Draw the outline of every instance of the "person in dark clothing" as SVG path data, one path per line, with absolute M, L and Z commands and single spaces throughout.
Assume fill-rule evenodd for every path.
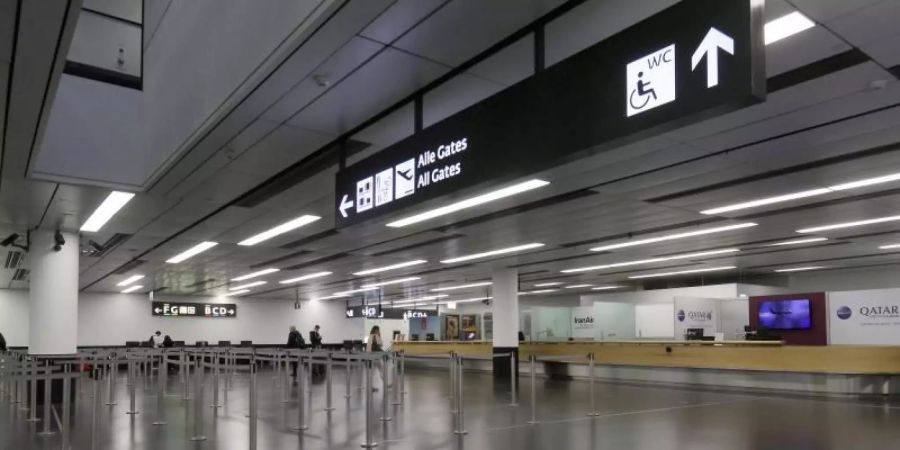
M 162 347 L 165 348 L 170 348 L 174 347 L 174 342 L 169 335 L 165 335 L 162 342 Z
M 291 326 L 286 347 L 290 349 L 298 349 L 302 348 L 305 344 L 301 333 L 297 330 L 295 326 Z M 291 362 L 292 372 L 292 377 L 296 380 L 298 366 L 297 362 Z
M 310 331 L 309 336 L 310 340 L 310 344 L 311 344 L 313 348 L 317 349 L 321 348 L 322 344 L 322 337 L 319 331 L 321 326 L 315 324 L 314 330 Z
M 0 351 L 6 351 L 8 350 L 6 341 L 2 333 L 0 333 Z

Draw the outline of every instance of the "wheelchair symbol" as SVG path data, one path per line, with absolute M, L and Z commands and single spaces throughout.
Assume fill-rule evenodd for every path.
M 634 90 L 632 90 L 629 96 L 629 102 L 632 108 L 636 110 L 640 110 L 649 104 L 650 99 L 657 100 L 657 96 L 655 90 L 652 88 L 648 88 L 651 82 L 646 82 L 642 80 L 643 72 L 639 72 L 637 86 Z M 644 100 L 641 103 L 640 99 Z M 638 99 L 636 102 L 636 95 Z

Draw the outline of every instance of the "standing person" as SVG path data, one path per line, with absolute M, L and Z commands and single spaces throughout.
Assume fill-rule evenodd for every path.
M 322 345 L 322 337 L 320 333 L 320 325 L 315 325 L 313 330 L 309 332 L 310 343 L 314 349 L 320 349 Z
M 162 347 L 163 342 L 164 338 L 163 339 L 161 331 L 157 330 L 151 337 L 150 341 L 153 348 L 158 348 Z
M 8 350 L 6 341 L 2 333 L 0 333 L 0 351 L 4 351 L 4 352 Z
M 379 353 L 383 352 L 383 342 L 380 333 L 380 327 L 376 325 L 371 328 L 371 330 L 367 342 L 366 351 L 372 353 Z M 373 369 L 376 369 L 379 373 L 383 381 L 384 377 L 384 369 L 382 361 L 380 359 L 373 361 Z M 377 391 L 377 387 L 372 389 Z
M 301 333 L 297 330 L 295 326 L 290 326 L 289 331 L 288 341 L 286 347 L 292 349 L 298 349 L 302 348 L 305 344 Z M 298 366 L 298 362 L 291 362 L 292 372 L 292 376 L 296 381 Z

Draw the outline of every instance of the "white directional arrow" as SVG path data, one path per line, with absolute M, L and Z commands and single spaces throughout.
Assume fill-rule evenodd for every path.
M 229 311 L 228 309 L 228 313 L 231 315 L 234 315 L 235 311 L 234 309 L 230 309 Z
M 162 310 L 160 308 L 156 308 L 153 310 L 157 313 L 160 313 Z
M 343 195 L 341 202 L 339 206 L 339 210 L 343 218 L 348 218 L 347 209 L 352 207 L 354 206 L 354 202 L 352 201 L 348 201 L 348 197 L 347 195 Z
M 708 32 L 692 55 L 692 72 L 697 66 L 705 54 L 707 65 L 707 87 L 710 88 L 718 85 L 718 48 L 732 55 L 734 54 L 734 40 L 712 26 Z

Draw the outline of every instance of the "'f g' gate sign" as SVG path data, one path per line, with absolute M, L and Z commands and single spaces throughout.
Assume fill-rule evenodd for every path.
M 164 302 L 152 302 L 151 307 L 152 316 L 177 317 L 197 317 L 220 318 L 232 318 L 236 317 L 238 307 L 234 304 L 204 303 L 186 303 Z

